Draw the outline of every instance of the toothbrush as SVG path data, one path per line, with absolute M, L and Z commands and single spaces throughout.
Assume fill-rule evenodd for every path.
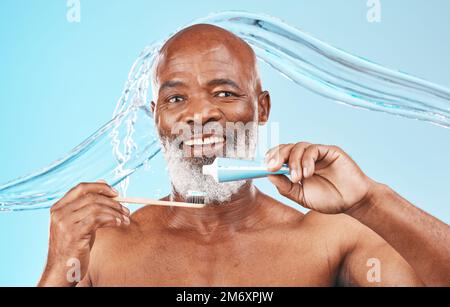
M 188 191 L 187 202 L 164 201 L 153 199 L 138 197 L 117 197 L 113 199 L 121 203 L 134 204 L 152 205 L 167 206 L 187 207 L 192 208 L 201 208 L 205 207 L 205 194 L 201 192 L 193 191 Z
M 285 163 L 281 168 L 281 169 L 275 172 L 271 172 L 267 170 L 267 166 L 262 162 L 258 162 L 246 160 L 227 158 L 216 158 L 211 165 L 204 165 L 202 168 L 202 174 L 212 176 L 216 182 L 225 182 L 249 179 L 265 177 L 268 175 L 284 175 L 289 174 L 289 168 Z

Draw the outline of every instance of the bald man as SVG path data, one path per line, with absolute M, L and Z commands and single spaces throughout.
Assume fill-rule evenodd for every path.
M 130 215 L 130 211 L 114 200 L 118 193 L 104 182 L 83 183 L 72 189 L 52 207 L 48 261 L 39 285 L 44 286 L 331 286 L 339 285 L 390 286 L 450 285 L 450 234 L 448 225 L 418 209 L 386 186 L 369 179 L 345 152 L 337 147 L 300 142 L 280 145 L 270 150 L 266 156 L 268 170 L 276 171 L 286 162 L 290 169 L 290 176 L 277 175 L 268 177 L 281 194 L 311 210 L 305 215 L 259 191 L 250 180 L 227 183 L 217 183 L 209 177 L 201 174 L 201 167 L 224 153 L 224 147 L 236 148 L 236 139 L 226 133 L 218 134 L 216 129 L 235 122 L 264 124 L 268 121 L 270 110 L 270 95 L 262 90 L 255 55 L 246 43 L 226 30 L 210 25 L 194 25 L 179 32 L 166 42 L 161 50 L 154 68 L 153 84 L 155 97 L 152 106 L 172 185 L 172 192 L 164 200 L 186 201 L 190 189 L 206 192 L 204 208 L 198 209 L 177 207 L 147 206 Z M 194 131 L 189 137 L 173 130 L 179 124 L 192 128 L 196 123 L 202 126 L 215 125 L 215 133 Z M 250 125 L 245 144 L 251 153 L 256 128 Z

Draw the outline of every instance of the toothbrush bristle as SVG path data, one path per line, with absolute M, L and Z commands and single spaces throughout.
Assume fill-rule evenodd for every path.
M 205 204 L 205 193 L 198 191 L 188 191 L 187 199 L 185 200 L 189 203 L 198 204 Z

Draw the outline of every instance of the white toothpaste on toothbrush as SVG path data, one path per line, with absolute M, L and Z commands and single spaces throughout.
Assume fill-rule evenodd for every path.
M 284 175 L 289 174 L 289 169 L 287 165 L 283 165 L 280 170 L 273 172 L 268 171 L 266 166 L 263 162 L 228 158 L 222 158 L 218 157 L 211 165 L 204 165 L 202 169 L 203 174 L 212 176 L 216 182 L 225 182 L 242 180 L 265 177 L 268 175 Z

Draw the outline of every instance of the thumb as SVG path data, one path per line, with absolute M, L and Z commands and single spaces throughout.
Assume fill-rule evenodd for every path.
M 269 175 L 268 178 L 271 182 L 273 184 L 274 184 L 280 194 L 290 199 L 295 202 L 300 203 L 298 204 L 303 205 L 299 202 L 303 199 L 303 189 L 301 185 L 297 183 L 293 183 L 289 178 L 283 175 Z

